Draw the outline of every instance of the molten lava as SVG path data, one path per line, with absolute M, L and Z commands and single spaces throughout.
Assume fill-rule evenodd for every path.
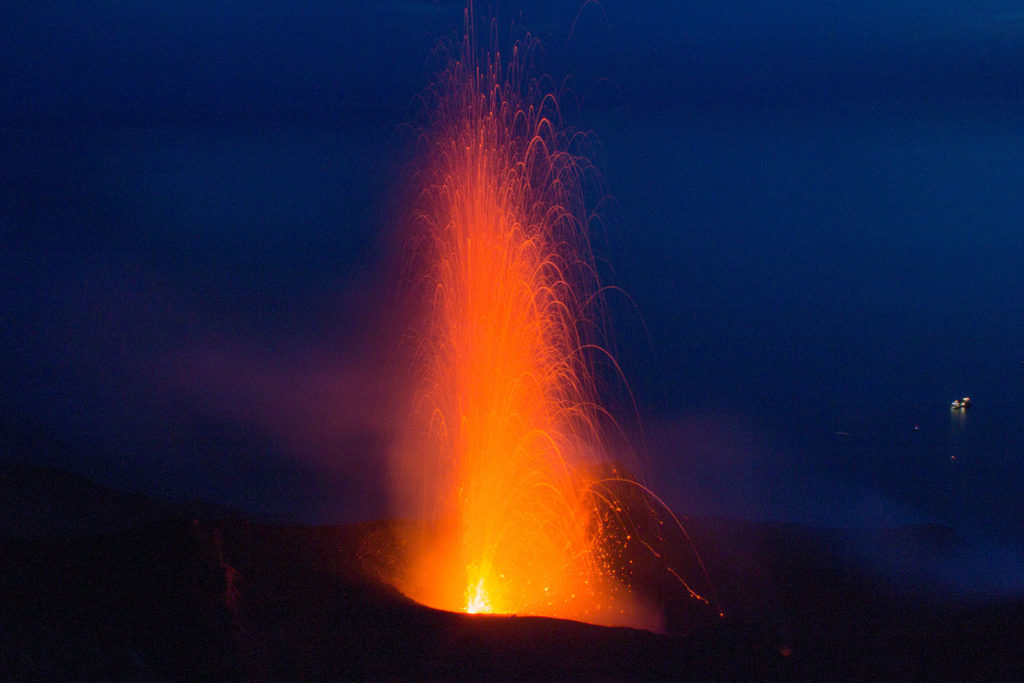
M 547 615 L 597 622 L 651 626 L 605 566 L 596 483 L 607 456 L 604 437 L 611 420 L 598 402 L 594 309 L 598 287 L 586 237 L 586 192 L 593 187 L 592 167 L 572 150 L 575 139 L 561 127 L 557 101 L 535 81 L 523 82 L 524 48 L 518 44 L 506 70 L 498 57 L 477 57 L 469 30 L 459 58 L 453 58 L 424 98 L 430 121 L 423 127 L 429 159 L 422 172 L 412 252 L 425 332 L 415 338 L 418 385 L 411 423 L 395 461 L 401 511 L 426 521 L 427 530 L 408 542 L 408 569 L 397 581 L 403 592 L 428 605 L 457 611 Z

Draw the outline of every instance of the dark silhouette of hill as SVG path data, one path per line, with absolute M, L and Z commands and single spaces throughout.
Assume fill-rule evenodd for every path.
M 79 536 L 117 532 L 171 518 L 181 518 L 207 520 L 239 518 L 253 518 L 252 514 L 240 509 L 199 499 L 173 504 L 159 501 L 138 493 L 126 492 L 96 483 L 77 474 L 41 465 L 19 462 L 0 462 L 0 534 L 26 538 Z
M 90 481 L 76 474 L 38 465 L 15 462 L 1 462 L 0 467 L 0 533 L 27 537 L 46 536 L 56 537 L 95 534 L 123 530 L 170 516 L 170 507 L 139 494 L 123 492 Z
M 240 518 L 202 520 L 173 514 L 155 521 L 94 535 L 53 533 L 0 537 L 0 671 L 12 679 L 156 679 L 279 680 L 565 678 L 595 680 L 839 680 L 948 679 L 1021 680 L 1024 670 L 1024 603 L 1019 598 L 975 603 L 883 580 L 856 560 L 863 544 L 890 544 L 881 551 L 949 555 L 969 551 L 950 529 L 924 526 L 846 532 L 720 519 L 684 520 L 714 581 L 725 617 L 710 616 L 683 598 L 666 601 L 667 634 L 541 618 L 452 614 L 417 605 L 380 580 L 396 562 L 396 524 L 385 522 L 329 527 L 267 525 Z M 655 563 L 631 575 L 637 591 L 668 596 Z

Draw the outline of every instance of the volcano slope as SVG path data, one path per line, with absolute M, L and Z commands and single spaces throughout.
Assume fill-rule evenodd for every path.
M 456 614 L 412 603 L 382 580 L 400 556 L 395 522 L 319 527 L 259 523 L 239 512 L 195 505 L 187 509 L 153 502 L 137 495 L 118 496 L 83 479 L 46 469 L 13 477 L 6 464 L 0 481 L 5 520 L 0 546 L 0 670 L 13 679 L 216 677 L 220 679 L 462 678 L 711 679 L 757 680 L 949 677 L 1019 680 L 1024 677 L 1024 600 L 959 601 L 924 583 L 883 576 L 857 560 L 864 547 L 885 555 L 959 557 L 972 549 L 947 527 L 919 526 L 856 532 L 718 519 L 686 520 L 716 586 L 724 618 L 677 593 L 671 596 L 652 559 L 633 573 L 636 588 L 664 604 L 665 633 L 597 626 L 550 618 Z M 65 515 L 90 515 L 90 525 L 77 527 L 52 515 L 49 530 L 27 520 L 28 504 L 50 489 L 79 506 L 106 500 L 102 515 L 68 506 Z

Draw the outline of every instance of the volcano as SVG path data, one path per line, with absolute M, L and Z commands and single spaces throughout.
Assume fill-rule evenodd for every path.
M 540 617 L 469 615 L 429 608 L 411 601 L 380 578 L 398 556 L 399 524 L 387 522 L 325 527 L 260 523 L 244 517 L 188 516 L 151 500 L 145 508 L 160 513 L 126 529 L 120 526 L 121 515 L 108 516 L 109 530 L 76 529 L 53 518 L 47 531 L 36 524 L 9 524 L 0 538 L 0 630 L 0 670 L 15 679 L 216 677 L 223 680 L 279 678 L 353 679 L 372 678 L 565 677 L 595 679 L 800 679 L 893 677 L 1019 679 L 1024 670 L 1019 625 L 1024 622 L 1024 600 L 966 601 L 923 586 L 884 580 L 854 559 L 867 547 L 892 555 L 954 555 L 972 551 L 950 528 L 922 526 L 856 532 L 718 519 L 691 519 L 693 534 L 718 585 L 726 617 L 701 616 L 688 606 L 667 606 L 664 633 Z M 112 490 L 55 470 L 33 468 L 34 486 L 49 482 L 84 504 Z M 12 500 L 14 465 L 2 464 L 3 500 Z M 126 494 L 115 498 L 138 512 L 146 497 Z M 32 509 L 25 503 L 4 508 L 11 521 Z

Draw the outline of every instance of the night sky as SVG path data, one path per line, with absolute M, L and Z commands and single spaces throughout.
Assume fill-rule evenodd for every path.
M 561 85 L 568 122 L 595 135 L 593 154 L 611 195 L 602 228 L 591 235 L 604 283 L 620 288 L 606 297 L 615 348 L 637 403 L 639 420 L 621 395 L 610 399 L 630 434 L 647 482 L 681 512 L 845 527 L 933 520 L 1019 548 L 1024 538 L 1024 240 L 1024 14 L 1014 2 L 600 2 L 478 4 L 478 13 L 494 12 L 501 45 L 528 30 L 544 44 L 542 67 Z M 416 99 L 438 67 L 436 45 L 462 30 L 459 2 L 248 2 L 5 3 L 0 19 L 0 457 L 54 465 L 103 482 L 176 501 L 198 497 L 288 518 L 329 523 L 383 516 L 385 460 L 400 418 L 388 370 L 398 349 L 400 241 L 408 204 Z M 949 402 L 968 393 L 976 403 L 967 415 L 951 415 Z

